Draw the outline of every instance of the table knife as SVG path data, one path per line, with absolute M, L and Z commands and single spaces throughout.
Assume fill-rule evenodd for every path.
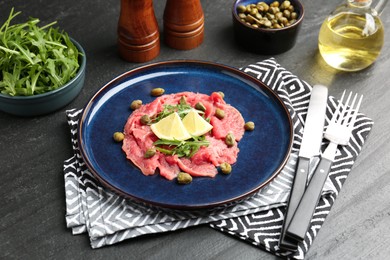
M 307 114 L 297 163 L 296 172 L 288 201 L 288 205 L 283 225 L 279 242 L 279 246 L 280 248 L 293 251 L 297 249 L 298 243 L 296 240 L 289 240 L 285 232 L 301 199 L 306 187 L 309 171 L 310 159 L 315 156 L 319 155 L 323 134 L 323 130 L 324 126 L 328 93 L 327 87 L 320 85 L 315 85 L 312 90 Z

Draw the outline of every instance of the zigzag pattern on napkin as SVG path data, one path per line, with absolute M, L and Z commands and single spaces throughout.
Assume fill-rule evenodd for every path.
M 352 167 L 356 158 L 360 152 L 373 124 L 372 120 L 359 113 L 353 131 L 353 135 L 348 146 L 344 146 L 338 149 L 334 163 L 323 191 L 323 194 L 317 206 L 311 222 L 310 227 L 306 234 L 305 240 L 299 244 L 297 252 L 293 253 L 280 250 L 278 245 L 284 218 L 284 213 L 285 209 L 279 208 L 270 210 L 266 212 L 255 213 L 247 216 L 223 220 L 210 224 L 213 228 L 233 235 L 251 243 L 265 250 L 277 255 L 295 259 L 304 259 L 305 254 L 308 250 L 321 227 Z M 277 76 L 277 72 L 281 67 L 273 60 L 261 63 L 261 66 L 257 66 L 249 65 L 244 71 L 256 77 L 263 82 L 273 83 L 275 80 L 268 77 L 282 78 L 287 77 L 281 81 L 285 83 L 285 90 L 282 90 L 274 84 L 270 84 L 271 88 L 279 94 L 283 98 L 291 101 L 295 105 L 292 105 L 300 121 L 304 123 L 305 113 L 306 115 L 309 98 L 305 102 L 300 98 L 307 95 L 296 95 L 293 91 L 297 91 L 303 94 L 302 90 L 307 84 L 296 78 L 292 77 L 282 69 L 284 72 Z M 327 124 L 336 108 L 337 104 L 335 98 L 330 97 L 328 102 L 326 120 Z M 324 141 L 322 145 L 323 152 L 328 142 Z

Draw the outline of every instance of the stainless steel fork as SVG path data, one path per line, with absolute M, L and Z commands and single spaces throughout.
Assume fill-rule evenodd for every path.
M 358 97 L 358 93 L 353 96 L 352 91 L 348 96 L 344 105 L 345 90 L 325 132 L 324 137 L 330 141 L 330 142 L 323 154 L 321 160 L 316 169 L 303 196 L 287 229 L 286 234 L 289 238 L 298 241 L 302 241 L 304 238 L 310 223 L 312 217 L 321 195 L 322 190 L 336 155 L 338 145 L 347 145 L 352 134 L 352 131 L 356 120 L 357 114 L 361 104 L 363 96 Z

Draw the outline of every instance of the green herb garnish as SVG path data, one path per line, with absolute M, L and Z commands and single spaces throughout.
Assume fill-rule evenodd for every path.
M 36 18 L 30 18 L 28 22 L 11 25 L 11 21 L 22 12 L 15 12 L 12 7 L 9 17 L 0 28 L 0 70 L 2 71 L 0 75 L 0 93 L 14 96 L 26 96 L 44 93 L 58 88 L 66 83 L 74 77 L 77 73 L 80 65 L 78 59 L 81 54 L 65 32 L 61 32 L 57 29 L 52 27 L 56 22 L 51 23 L 39 28 L 37 24 L 41 21 Z
M 163 110 L 159 113 L 152 119 L 151 123 L 156 123 L 160 121 L 162 119 L 166 117 L 175 112 L 177 112 L 181 119 L 182 119 L 194 108 L 183 100 L 180 100 L 180 103 L 176 105 L 168 105 L 170 104 L 164 105 L 164 106 Z M 204 112 L 202 111 L 197 110 L 198 113 L 200 114 L 204 114 Z
M 191 157 L 203 146 L 207 146 L 209 145 L 209 141 L 205 140 L 205 136 L 200 136 L 202 137 L 194 137 L 189 140 L 185 141 L 171 140 L 160 139 L 157 141 L 153 143 L 156 147 L 156 151 L 157 150 L 164 154 L 169 155 L 176 155 L 179 157 Z

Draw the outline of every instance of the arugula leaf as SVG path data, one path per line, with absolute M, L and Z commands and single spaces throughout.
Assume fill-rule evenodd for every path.
M 189 140 L 185 141 L 171 140 L 160 139 L 153 143 L 156 147 L 156 149 L 164 154 L 169 155 L 176 155 L 179 157 L 191 157 L 203 146 L 207 146 L 209 145 L 209 141 L 205 140 L 204 136 L 200 137 L 194 137 Z
M 69 38 L 68 34 L 53 27 L 57 22 L 53 22 L 41 27 L 37 26 L 40 20 L 36 18 L 30 18 L 27 22 L 11 25 L 11 21 L 22 12 L 14 13 L 14 9 L 12 8 L 8 18 L 0 28 L 0 93 L 13 96 L 26 96 L 44 93 L 59 88 L 76 76 L 80 66 L 79 61 L 81 54 Z
M 164 105 L 164 109 L 153 118 L 152 119 L 151 124 L 156 123 L 162 119 L 166 117 L 175 112 L 177 112 L 181 119 L 182 119 L 193 109 L 189 104 L 182 102 L 180 102 L 180 103 L 176 105 L 172 105 L 168 104 Z M 204 114 L 204 112 L 199 110 L 196 111 L 200 114 Z

